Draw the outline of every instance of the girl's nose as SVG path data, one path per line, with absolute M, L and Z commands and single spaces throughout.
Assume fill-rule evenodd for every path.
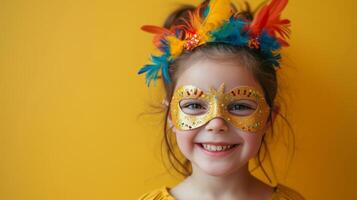
M 228 129 L 228 127 L 225 120 L 223 118 L 217 117 L 212 119 L 211 119 L 205 127 L 206 130 L 210 132 L 222 133 L 227 131 Z

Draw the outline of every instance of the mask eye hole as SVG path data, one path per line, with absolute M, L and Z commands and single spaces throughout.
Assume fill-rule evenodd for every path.
M 180 104 L 180 108 L 185 114 L 192 115 L 201 115 L 207 112 L 207 103 L 203 102 L 205 101 L 194 99 L 184 99 L 180 101 L 179 106 Z
M 257 108 L 257 103 L 251 100 L 238 100 L 240 101 L 235 101 L 231 103 L 227 106 L 227 109 L 231 114 L 239 116 L 248 116 L 255 112 L 255 111 Z

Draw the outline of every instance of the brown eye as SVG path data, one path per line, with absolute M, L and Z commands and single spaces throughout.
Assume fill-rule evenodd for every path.
M 199 115 L 205 113 L 207 109 L 206 104 L 203 102 L 191 100 L 182 100 L 180 103 L 180 107 L 182 111 L 186 114 L 193 115 Z
M 242 116 L 247 116 L 253 113 L 256 109 L 256 103 L 251 101 L 252 102 L 236 102 L 229 104 L 227 108 L 229 112 L 235 115 Z

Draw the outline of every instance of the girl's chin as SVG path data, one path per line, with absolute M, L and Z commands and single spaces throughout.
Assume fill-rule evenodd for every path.
M 206 174 L 212 176 L 226 176 L 232 174 L 234 171 L 235 170 L 229 167 L 230 166 L 225 166 L 205 165 L 201 165 L 200 167 L 199 165 L 199 170 L 200 170 Z
M 205 172 L 207 175 L 221 177 L 230 175 L 232 173 L 229 171 L 215 170 L 211 170 L 209 171 L 205 171 Z

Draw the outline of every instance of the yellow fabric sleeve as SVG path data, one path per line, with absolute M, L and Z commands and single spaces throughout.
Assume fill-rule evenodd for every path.
M 156 189 L 150 192 L 143 194 L 140 198 L 139 196 L 139 200 L 175 200 L 175 198 L 170 195 L 168 191 L 170 189 L 165 186 L 162 187 L 157 189 Z
M 271 196 L 270 200 L 305 200 L 305 198 L 298 192 L 284 185 L 280 184 L 278 184 L 276 189 L 272 196 Z M 168 192 L 170 188 L 166 187 L 167 186 L 162 186 L 162 187 L 146 193 L 139 197 L 139 200 L 175 200 L 175 198 Z

